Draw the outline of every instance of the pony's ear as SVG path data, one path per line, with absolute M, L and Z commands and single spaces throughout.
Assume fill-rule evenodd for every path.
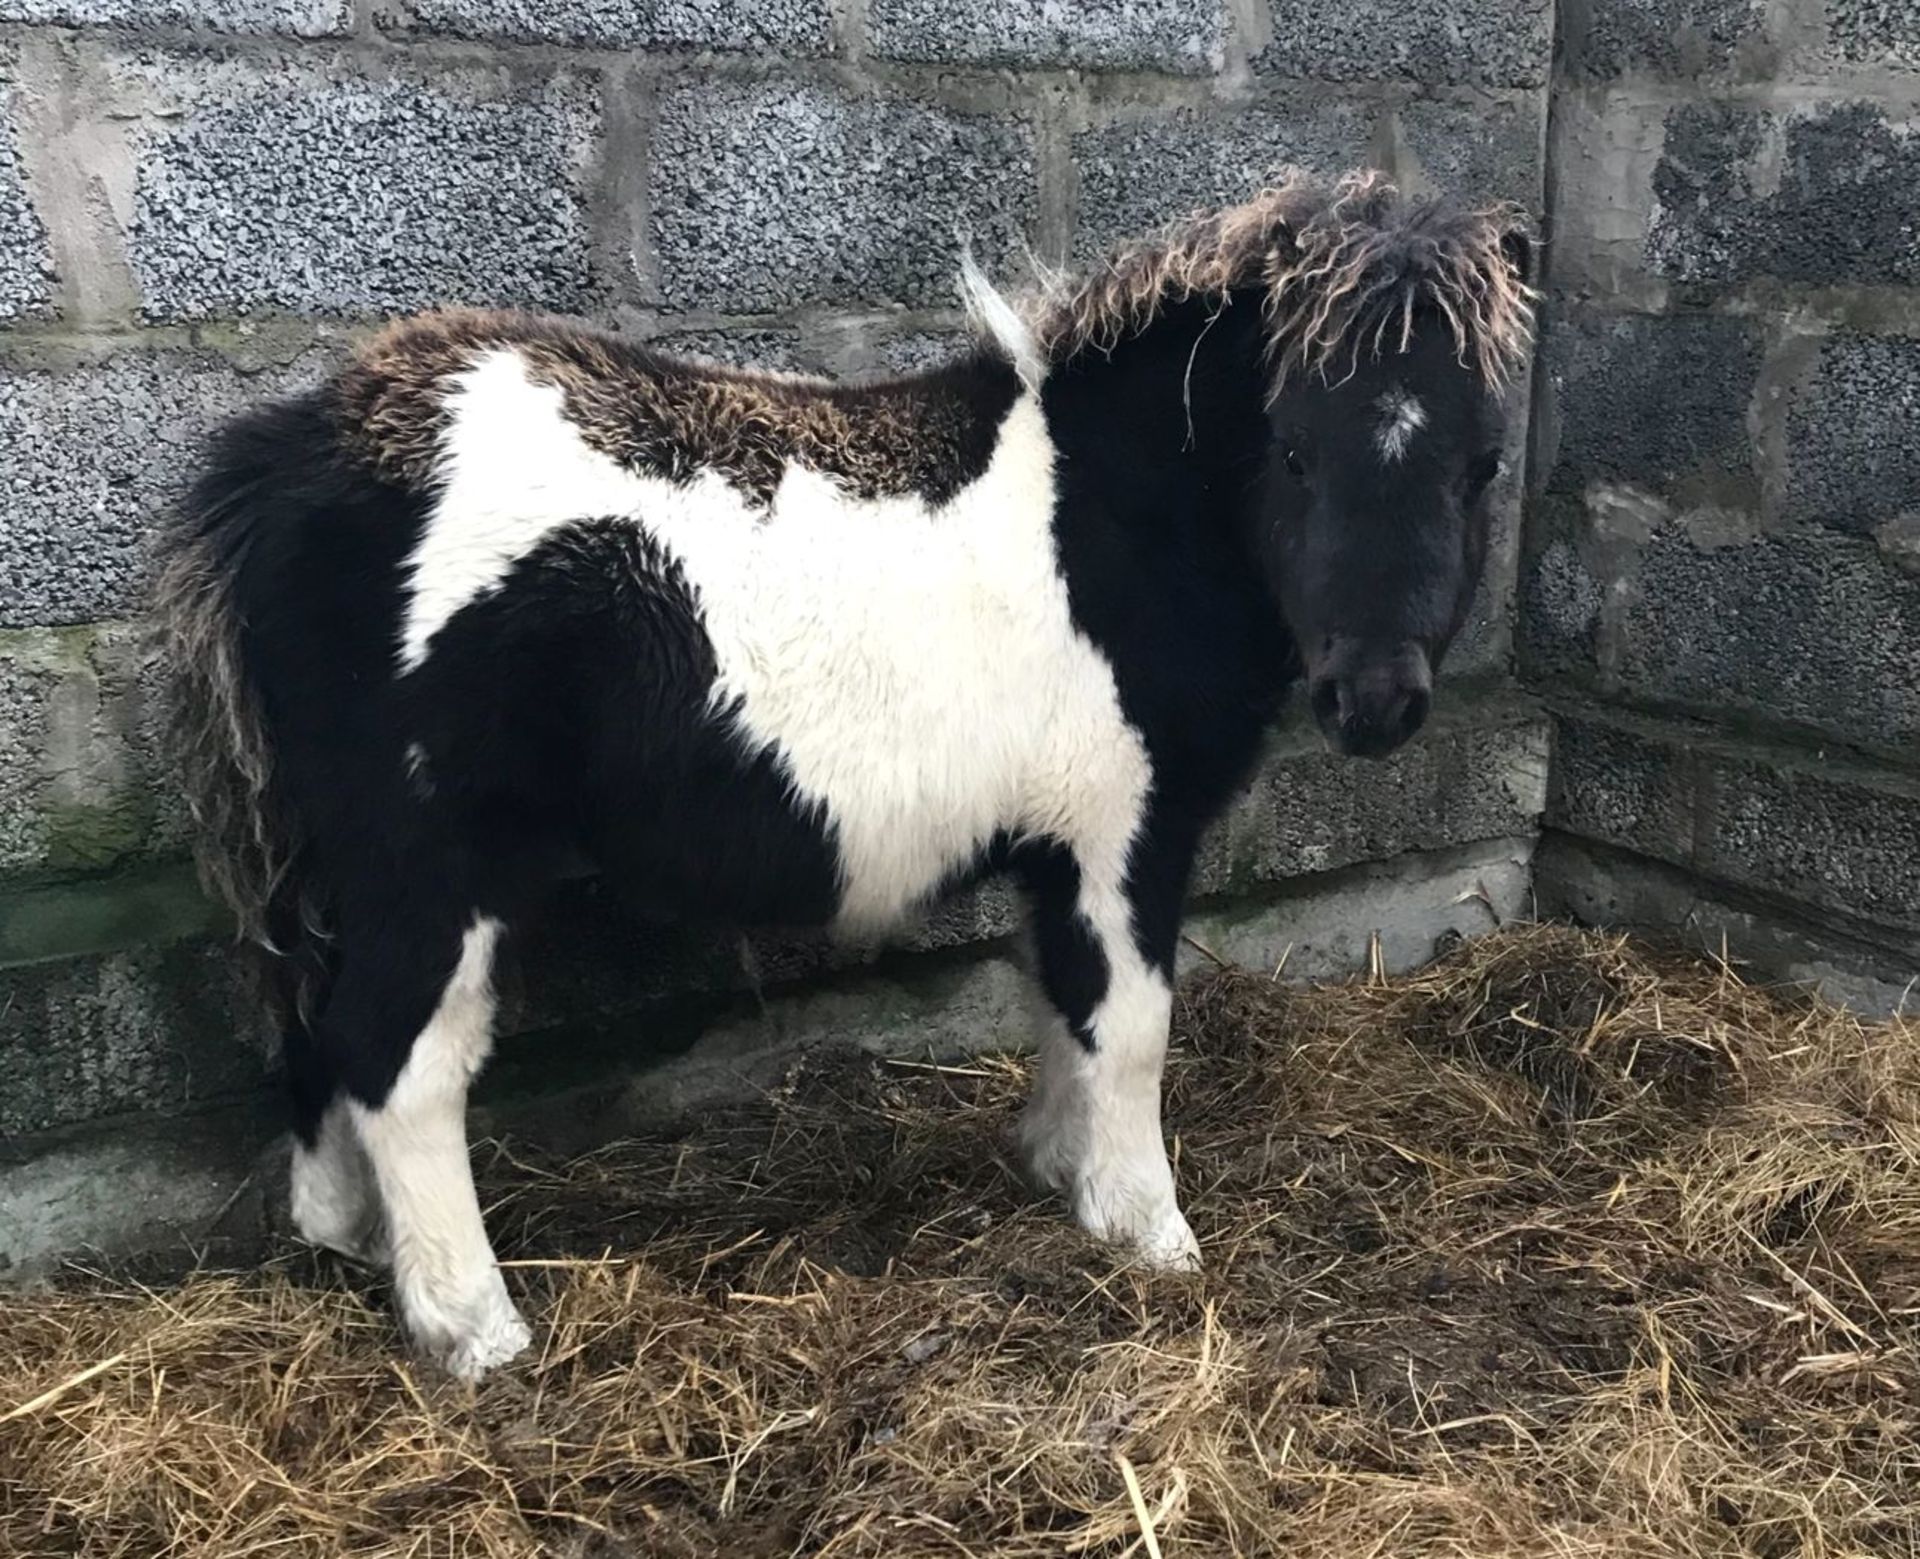
M 1525 227 L 1515 226 L 1505 231 L 1500 238 L 1501 254 L 1522 286 L 1531 286 L 1535 279 L 1536 256 L 1534 239 Z
M 1297 229 L 1292 221 L 1277 217 L 1268 225 L 1264 235 L 1265 258 L 1264 266 L 1265 283 L 1270 286 L 1274 277 L 1287 270 L 1299 257 Z

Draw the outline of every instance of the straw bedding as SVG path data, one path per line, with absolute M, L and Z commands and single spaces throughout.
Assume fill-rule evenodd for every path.
M 1015 1060 L 943 1069 L 844 1059 L 807 1063 L 778 1096 L 678 1137 L 628 1142 L 564 1163 L 507 1146 L 483 1148 L 493 1227 L 536 1331 L 536 1356 L 471 1391 L 404 1361 L 377 1278 L 293 1251 L 248 1274 L 200 1273 L 164 1287 L 77 1273 L 50 1292 L 7 1298 L 0 1324 L 0 1552 L 91 1556 L 812 1555 L 1839 1555 L 1913 1552 L 1919 1543 L 1920 1024 L 1879 1025 L 1741 983 L 1728 969 L 1609 938 L 1535 927 L 1468 944 L 1415 976 L 1304 991 L 1219 969 L 1185 986 L 1168 1105 L 1183 1193 L 1210 1266 L 1199 1278 L 1127 1270 L 1022 1192 L 997 1144 L 1023 1082 Z

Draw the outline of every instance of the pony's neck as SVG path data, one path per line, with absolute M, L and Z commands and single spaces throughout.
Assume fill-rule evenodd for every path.
M 1049 425 L 1078 505 L 1093 505 L 1111 522 L 1159 533 L 1177 520 L 1223 519 L 1223 506 L 1238 501 L 1246 484 L 1220 485 L 1231 471 L 1257 477 L 1267 440 L 1259 311 L 1253 302 L 1195 299 L 1165 310 L 1149 327 L 1106 350 L 1089 346 L 1054 367 L 1043 392 Z
M 1042 391 L 1049 431 L 1058 453 L 1055 533 L 1076 619 L 1114 665 L 1131 719 L 1192 727 L 1169 735 L 1206 740 L 1201 711 L 1251 758 L 1260 727 L 1275 713 L 1292 673 L 1292 644 L 1252 552 L 1253 516 L 1268 454 L 1262 324 L 1257 301 L 1193 300 L 1166 310 L 1151 326 L 1105 353 L 1091 347 L 1054 367 Z

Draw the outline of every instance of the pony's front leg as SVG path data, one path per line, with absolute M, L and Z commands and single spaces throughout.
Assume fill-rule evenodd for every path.
M 1128 1245 L 1154 1265 L 1181 1268 L 1198 1266 L 1198 1245 L 1179 1207 L 1162 1134 L 1160 1096 L 1171 1011 L 1171 928 L 1164 958 L 1142 944 L 1162 925 L 1176 929 L 1184 861 L 1172 872 L 1171 903 L 1132 908 L 1140 882 L 1102 881 L 1079 867 L 1056 863 L 1030 876 L 1040 979 L 1052 1011 L 1042 1029 L 1035 1090 L 1017 1129 L 1028 1170 L 1041 1185 L 1066 1195 L 1077 1223 L 1097 1236 Z

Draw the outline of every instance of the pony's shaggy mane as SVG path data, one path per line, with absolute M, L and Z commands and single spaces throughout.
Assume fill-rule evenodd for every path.
M 1243 205 L 1201 212 L 1113 252 L 1099 269 L 1077 280 L 1055 281 L 1026 302 L 1028 324 L 1047 362 L 1061 364 L 1087 348 L 1106 351 L 1147 327 L 1163 308 L 1194 298 L 1229 300 L 1234 291 L 1260 291 L 1276 385 L 1300 371 L 1329 376 L 1351 371 L 1361 354 L 1406 348 L 1418 314 L 1430 309 L 1449 324 L 1461 361 L 1473 367 L 1491 390 L 1501 389 L 1524 364 L 1532 337 L 1535 293 L 1516 264 L 1512 246 L 1525 241 L 1531 226 L 1523 210 L 1505 202 L 1470 208 L 1445 201 L 1407 198 L 1378 171 L 1354 172 L 1329 185 L 1299 170 L 1289 170 Z

